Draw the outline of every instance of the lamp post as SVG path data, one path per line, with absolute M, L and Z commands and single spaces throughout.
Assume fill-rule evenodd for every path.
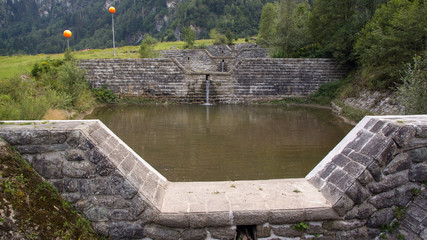
M 109 11 L 112 15 L 112 27 L 113 43 L 113 51 L 114 57 L 116 56 L 115 53 L 115 45 L 114 30 L 114 17 L 113 17 L 116 10 L 114 7 L 110 7 L 109 10 Z
M 67 39 L 67 48 L 69 48 L 69 39 L 72 35 L 72 32 L 69 30 L 65 30 L 63 33 L 64 37 L 68 38 Z

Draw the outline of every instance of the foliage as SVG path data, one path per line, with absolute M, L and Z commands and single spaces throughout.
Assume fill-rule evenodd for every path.
M 223 45 L 227 43 L 227 39 L 223 34 L 217 33 L 219 32 L 215 29 L 211 29 L 210 34 L 209 32 L 209 37 L 214 40 L 213 44 L 216 45 Z
M 308 230 L 309 226 L 305 223 L 303 222 L 301 222 L 297 224 L 291 226 L 292 229 L 300 231 L 304 231 Z
M 276 37 L 277 15 L 278 13 L 276 4 L 270 3 L 268 3 L 263 7 L 261 15 L 259 31 L 257 40 L 257 44 L 267 47 L 274 46 L 275 41 Z
M 157 40 L 149 35 L 150 34 L 145 34 L 144 37 L 143 41 L 142 41 L 139 49 L 139 53 L 141 58 L 153 58 L 158 57 L 159 54 L 158 53 L 154 51 L 154 48 L 157 43 Z
M 227 29 L 226 35 L 225 36 L 227 40 L 227 45 L 232 45 L 233 43 L 233 35 L 230 29 Z
M 355 46 L 355 50 L 360 63 L 366 70 L 368 76 L 370 76 L 370 85 L 374 88 L 390 88 L 395 86 L 395 84 L 400 82 L 399 73 L 403 66 L 403 62 L 410 62 L 415 53 L 419 55 L 425 52 L 426 43 L 424 38 L 427 34 L 427 18 L 424 16 L 427 11 L 427 5 L 421 0 L 416 0 L 412 1 L 406 0 L 391 0 L 376 11 L 370 22 L 365 26 L 360 35 Z
M 352 63 L 355 61 L 353 53 L 353 48 L 356 36 L 363 27 L 366 22 L 368 22 L 372 14 L 379 5 L 386 0 L 349 0 L 345 1 L 339 0 L 314 0 L 313 9 L 309 19 L 309 25 L 310 33 L 314 42 L 320 44 L 323 49 L 323 57 L 333 57 L 340 63 Z
M 19 119 L 22 120 L 29 120 L 40 119 L 44 116 L 48 109 L 61 109 L 76 110 L 79 112 L 84 111 L 93 106 L 94 100 L 87 81 L 86 81 L 84 71 L 80 69 L 75 61 L 51 60 L 47 60 L 34 64 L 31 74 L 33 78 L 23 75 L 1 80 L 0 83 L 0 119 L 7 120 Z
M 403 83 L 398 88 L 398 92 L 400 96 L 400 101 L 405 107 L 407 114 L 427 114 L 427 61 L 425 57 L 419 57 L 414 57 L 414 64 L 408 63 L 405 68 L 403 74 L 401 78 Z
M 191 26 L 190 26 L 182 28 L 182 30 L 183 38 L 185 43 L 184 48 L 192 48 L 194 45 L 196 38 L 196 33 Z
M 112 90 L 109 89 L 108 90 L 106 85 L 102 85 L 102 87 L 100 88 L 93 88 L 92 91 L 93 92 L 95 96 L 97 101 L 101 103 L 111 103 L 116 102 L 118 98 L 117 95 L 114 94 Z

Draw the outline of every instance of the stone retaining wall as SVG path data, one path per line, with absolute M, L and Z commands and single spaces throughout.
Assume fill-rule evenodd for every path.
M 316 91 L 322 84 L 343 78 L 344 70 L 338 67 L 335 62 L 329 59 L 278 59 L 258 58 L 254 59 L 216 58 L 208 56 L 207 50 L 189 50 L 187 51 L 176 51 L 168 54 L 174 58 L 156 59 L 113 59 L 81 60 L 81 67 L 87 69 L 87 78 L 93 87 L 98 88 L 104 85 L 121 96 L 134 96 L 188 103 L 205 103 L 206 87 L 206 77 L 210 80 L 212 103 L 242 103 L 278 99 L 294 96 L 305 96 Z M 225 72 L 220 71 L 223 60 Z
M 65 199 L 73 203 L 91 222 L 98 233 L 116 239 L 234 239 L 238 230 L 245 226 L 260 239 L 374 239 L 378 237 L 392 239 L 427 239 L 427 207 L 426 203 L 427 157 L 427 115 L 413 116 L 398 116 L 366 117 L 303 179 L 290 179 L 255 181 L 174 183 L 167 180 L 128 147 L 99 121 L 34 121 L 3 122 L 0 126 L 0 136 L 17 149 L 36 171 L 57 188 Z

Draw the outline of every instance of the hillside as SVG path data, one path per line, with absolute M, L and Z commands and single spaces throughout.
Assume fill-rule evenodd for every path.
M 230 29 L 236 36 L 243 37 L 257 34 L 262 7 L 268 0 L 234 0 L 230 1 L 220 0 L 209 1 L 205 0 L 145 0 L 141 1 L 127 0 L 77 0 L 73 1 L 47 0 L 24 0 L 6 1 L 2 0 L 0 4 L 0 55 L 51 53 L 58 53 L 63 52 L 67 44 L 61 33 L 66 29 L 72 30 L 73 35 L 70 41 L 71 47 L 76 50 L 112 47 L 111 20 L 111 15 L 107 10 L 109 6 L 115 6 L 117 11 L 114 15 L 116 46 L 136 45 L 140 42 L 144 34 L 148 33 L 159 39 L 169 41 L 180 40 L 180 30 L 186 26 L 193 26 L 197 31 L 199 39 L 208 37 L 209 31 L 214 28 L 223 33 Z

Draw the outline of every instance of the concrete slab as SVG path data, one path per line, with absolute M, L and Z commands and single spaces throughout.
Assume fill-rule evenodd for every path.
M 322 194 L 305 179 L 299 179 L 262 180 L 252 181 L 234 181 L 212 182 L 169 182 L 161 210 L 163 214 L 182 213 L 194 213 L 235 211 L 273 211 L 299 209 L 331 208 L 331 204 L 324 198 Z

